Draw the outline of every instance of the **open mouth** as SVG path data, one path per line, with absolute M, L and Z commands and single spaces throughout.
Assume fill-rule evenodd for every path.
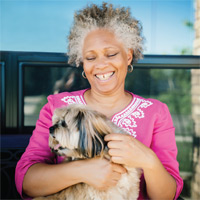
M 98 79 L 102 81 L 106 81 L 107 80 L 113 76 L 115 72 L 110 72 L 103 74 L 99 74 L 95 75 Z
M 66 151 L 69 149 L 65 148 L 64 149 L 61 145 L 60 147 L 60 144 L 57 145 L 53 147 L 50 147 L 51 151 L 52 152 L 53 152 L 58 155 L 60 156 L 64 155 L 62 156 L 66 155 Z

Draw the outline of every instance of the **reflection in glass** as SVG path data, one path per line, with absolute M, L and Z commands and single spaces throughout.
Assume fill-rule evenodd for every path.
M 82 70 L 75 67 L 49 66 L 24 66 L 24 87 L 23 91 L 24 101 L 24 126 L 35 126 L 37 120 L 39 116 L 40 109 L 47 103 L 47 97 L 48 95 L 62 92 L 67 91 L 73 91 L 83 89 L 89 87 L 88 83 L 81 75 Z

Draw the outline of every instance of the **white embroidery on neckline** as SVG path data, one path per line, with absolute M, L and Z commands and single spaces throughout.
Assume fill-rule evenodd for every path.
M 137 135 L 133 128 L 137 127 L 136 120 L 137 119 L 145 118 L 144 117 L 144 112 L 143 110 L 153 104 L 151 101 L 147 101 L 143 99 L 138 98 L 134 98 L 132 102 L 129 106 L 119 113 L 115 115 L 114 116 L 112 119 L 113 122 L 118 126 L 122 128 L 135 138 Z
M 86 105 L 86 104 L 82 96 L 67 96 L 61 99 L 61 100 L 66 103 L 69 104 L 82 104 Z

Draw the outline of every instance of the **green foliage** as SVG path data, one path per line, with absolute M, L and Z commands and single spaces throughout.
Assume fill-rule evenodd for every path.
M 45 95 L 41 95 L 41 101 L 40 102 L 36 107 L 34 114 L 39 116 L 40 111 L 44 105 L 48 102 L 47 100 L 47 96 Z
M 194 26 L 193 22 L 186 20 L 185 20 L 183 24 L 187 27 L 192 30 L 194 30 Z
M 167 104 L 171 113 L 178 114 L 187 115 L 191 114 L 191 97 L 190 92 L 191 88 L 190 79 L 190 75 L 191 75 L 189 70 L 175 69 L 164 69 L 160 70 L 156 69 L 151 69 L 150 74 L 152 78 L 155 83 L 154 85 L 159 87 L 159 93 L 151 96 Z
M 177 158 L 178 161 L 180 165 L 179 168 L 180 171 L 189 172 L 193 171 L 192 170 L 192 142 L 177 142 L 178 153 Z
M 192 55 L 192 49 L 190 47 L 186 47 L 181 50 L 181 55 Z

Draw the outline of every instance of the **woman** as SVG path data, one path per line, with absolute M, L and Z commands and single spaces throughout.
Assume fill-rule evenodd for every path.
M 103 190 L 115 185 L 126 171 L 121 164 L 125 164 L 133 167 L 142 168 L 143 172 L 141 179 L 139 199 L 177 199 L 183 187 L 183 182 L 179 174 L 178 163 L 176 159 L 177 151 L 174 134 L 174 128 L 170 114 L 166 105 L 154 99 L 146 99 L 128 92 L 124 88 L 127 72 L 133 72 L 132 62 L 142 57 L 142 46 L 141 27 L 138 21 L 131 17 L 130 10 L 123 8 L 115 8 L 111 5 L 104 4 L 100 7 L 93 5 L 87 7 L 76 14 L 69 38 L 69 63 L 83 64 L 83 77 L 88 79 L 92 88 L 74 92 L 66 92 L 49 96 L 48 102 L 42 109 L 28 147 L 17 165 L 16 172 L 16 184 L 19 192 L 23 198 L 49 195 L 74 184 L 83 182 L 91 185 L 98 189 Z M 88 106 L 104 114 L 119 126 L 126 130 L 132 135 L 118 134 L 110 134 L 104 137 L 108 144 L 112 163 L 105 160 L 96 158 L 61 164 L 61 158 L 55 159 L 48 146 L 49 128 L 52 124 L 51 120 L 54 109 L 72 103 L 80 103 Z

